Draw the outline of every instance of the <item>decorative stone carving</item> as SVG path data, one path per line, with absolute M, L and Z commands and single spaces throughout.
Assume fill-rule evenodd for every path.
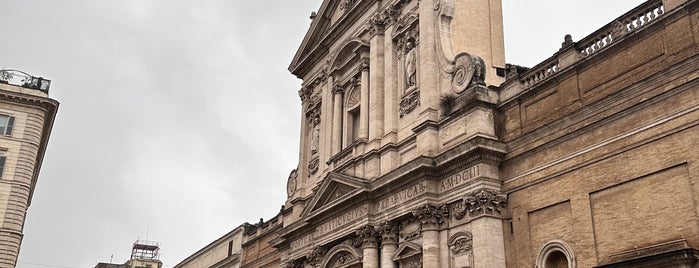
M 378 233 L 373 226 L 369 225 L 367 225 L 356 231 L 356 235 L 358 238 L 359 245 L 364 248 L 371 247 L 377 247 L 378 245 Z
M 386 221 L 378 227 L 382 240 L 382 244 L 396 244 L 398 241 L 398 224 L 394 222 L 392 222 Z
M 460 201 L 455 202 L 450 205 L 451 213 L 451 214 L 456 220 L 460 220 L 464 218 L 467 212 L 465 205 L 463 200 L 458 200 Z
M 308 166 L 309 176 L 316 173 L 318 171 L 319 167 L 319 158 L 315 158 L 310 161 L 309 162 Z
M 288 260 L 286 263 L 285 268 L 303 268 L 303 262 L 302 262 L 298 260 Z
M 341 2 L 339 8 L 345 12 L 349 11 L 358 1 L 359 0 L 345 0 Z
M 292 170 L 288 178 L 287 185 L 287 193 L 288 197 L 291 197 L 295 192 L 297 188 L 297 170 L 295 169 L 293 170 Z
M 418 219 L 424 231 L 425 227 L 435 228 L 445 220 L 449 216 L 449 212 L 447 207 L 443 205 L 438 205 L 426 204 L 412 212 L 413 216 Z
M 460 254 L 465 253 L 473 249 L 473 237 L 471 233 L 467 232 L 460 232 L 453 235 L 448 241 L 448 245 L 453 254 Z
M 495 215 L 500 213 L 501 209 L 505 207 L 506 203 L 507 197 L 506 195 L 501 195 L 497 192 L 492 190 L 485 189 L 481 189 L 468 194 L 464 200 L 465 206 L 470 216 L 489 215 Z
M 306 256 L 306 261 L 309 265 L 314 266 L 318 266 L 316 265 L 320 264 L 328 250 L 321 246 L 315 246 Z
M 612 39 L 618 39 L 624 36 L 628 33 L 628 29 L 626 25 L 623 23 L 617 20 L 617 21 L 612 22 L 610 31 L 611 33 Z
M 407 40 L 405 47 L 405 59 L 404 61 L 405 75 L 407 87 L 412 87 L 416 86 L 417 62 L 416 50 L 414 40 L 410 39 L 411 40 Z
M 480 57 L 471 55 L 467 53 L 459 53 L 455 59 L 455 68 L 452 74 L 452 88 L 457 94 L 461 93 L 471 86 L 478 85 L 485 86 L 485 65 L 483 61 Z
M 317 153 L 318 151 L 319 142 L 320 136 L 320 118 L 321 117 L 317 116 L 313 119 L 312 125 L 311 136 L 311 153 L 312 155 Z
M 361 100 L 361 93 L 358 87 L 355 86 L 355 81 L 350 81 L 352 89 L 350 91 L 348 96 L 347 97 L 347 108 L 351 108 L 359 104 Z
M 399 105 L 399 115 L 402 119 L 405 115 L 411 112 L 417 107 L 420 105 L 420 90 L 416 90 L 405 96 L 403 96 Z
M 420 224 L 416 219 L 415 217 L 408 217 L 408 218 L 402 221 L 400 225 L 399 234 L 400 238 L 403 240 L 409 240 L 419 236 L 421 234 L 422 228 Z

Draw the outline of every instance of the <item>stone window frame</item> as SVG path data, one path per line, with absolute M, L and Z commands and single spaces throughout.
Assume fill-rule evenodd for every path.
M 15 121 L 15 117 L 11 115 L 4 114 L 0 114 L 0 135 L 7 136 L 12 136 L 13 128 L 14 130 Z
M 568 263 L 568 268 L 576 268 L 576 261 L 574 252 L 571 246 L 565 242 L 561 240 L 553 240 L 546 243 L 539 252 L 536 259 L 536 268 L 546 268 L 546 262 L 552 253 L 559 252 L 563 254 L 566 258 Z

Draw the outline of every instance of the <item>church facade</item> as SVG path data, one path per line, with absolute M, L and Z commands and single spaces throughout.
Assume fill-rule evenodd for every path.
M 699 122 L 699 6 L 695 0 L 649 0 L 577 42 L 567 37 L 555 55 L 531 68 L 505 64 L 501 0 L 344 0 L 323 2 L 288 70 L 304 81 L 300 93 L 302 104 L 299 166 L 288 175 L 287 200 L 277 220 L 281 223 L 271 244 L 279 252 L 280 267 L 698 267 L 699 229 Z

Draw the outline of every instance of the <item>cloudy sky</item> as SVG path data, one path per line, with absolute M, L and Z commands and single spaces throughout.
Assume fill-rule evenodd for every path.
M 0 68 L 12 68 L 52 79 L 51 96 L 61 103 L 32 204 L 27 215 L 18 267 L 93 267 L 98 262 L 122 263 L 129 258 L 131 244 L 138 238 L 161 242 L 161 259 L 166 267 L 171 267 L 197 250 L 244 222 L 254 222 L 274 216 L 284 202 L 286 177 L 297 164 L 300 103 L 297 93 L 301 82 L 286 70 L 310 23 L 309 14 L 320 6 L 321 0 L 68 0 L 62 1 L 0 0 Z M 639 4 L 639 0 L 609 1 L 503 0 L 507 62 L 531 67 L 557 51 L 567 32 L 578 40 Z

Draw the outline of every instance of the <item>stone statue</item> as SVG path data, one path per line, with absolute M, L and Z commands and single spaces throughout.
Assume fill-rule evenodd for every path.
M 415 49 L 413 41 L 409 41 L 406 43 L 405 66 L 405 74 L 407 85 L 408 87 L 412 87 L 416 85 L 416 60 Z
M 317 115 L 313 120 L 313 127 L 311 135 L 311 153 L 313 154 L 317 153 L 318 149 L 319 140 L 320 128 L 320 119 Z

